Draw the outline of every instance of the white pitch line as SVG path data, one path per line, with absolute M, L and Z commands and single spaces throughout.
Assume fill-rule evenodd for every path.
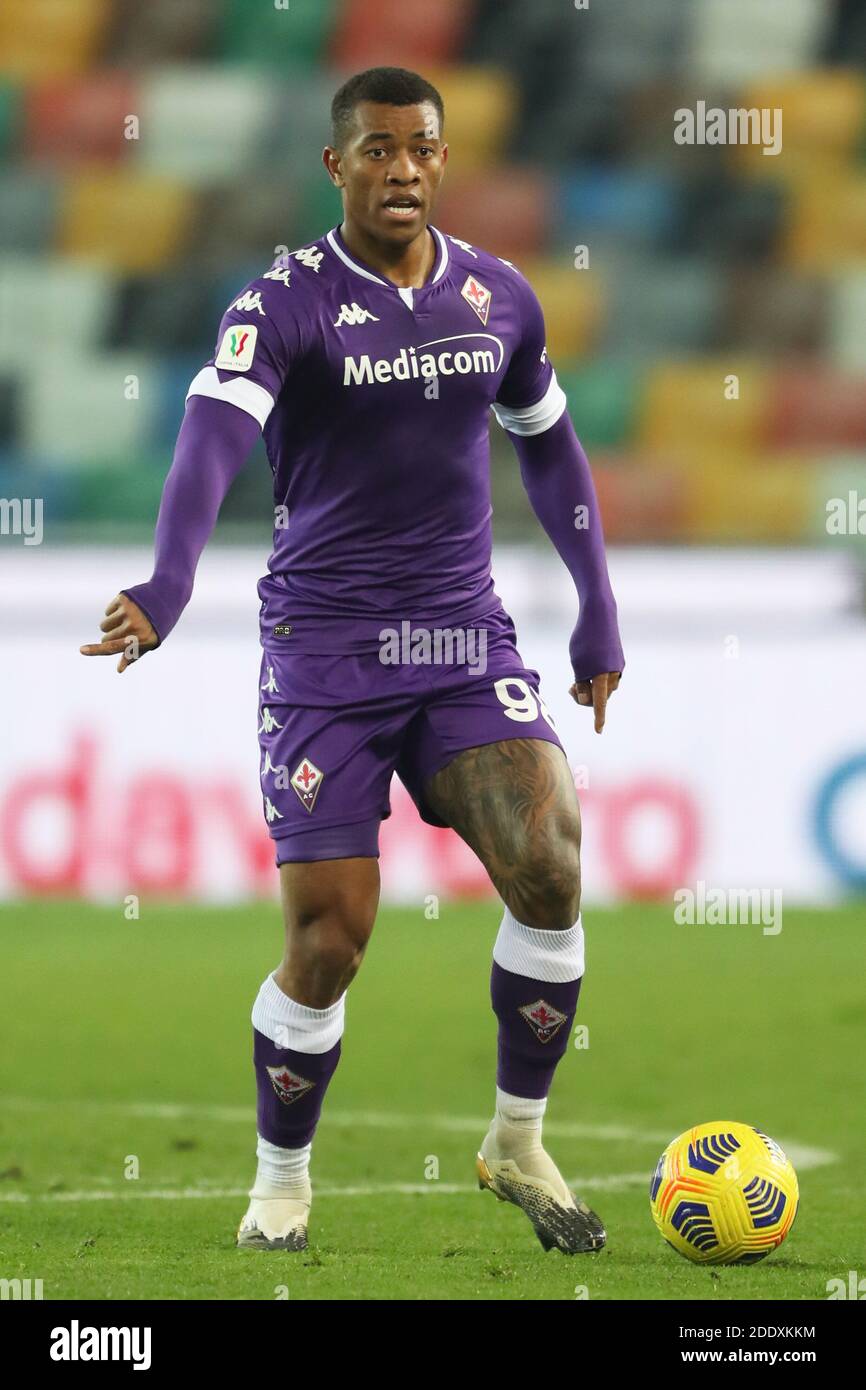
M 35 1194 L 15 1193 L 0 1194 L 0 1204 L 57 1203 L 73 1203 L 140 1200 L 194 1200 L 248 1197 L 250 1187 L 232 1187 L 138 1188 L 131 1181 L 125 1188 L 84 1190 Z M 431 1181 L 424 1183 L 374 1183 L 367 1185 L 315 1185 L 314 1199 L 395 1196 L 470 1195 L 478 1191 L 477 1184 L 453 1184 Z M 648 1172 L 569 1179 L 569 1185 L 579 1191 L 584 1188 L 609 1189 L 649 1185 Z
M 87 1101 L 43 1099 L 27 1097 L 0 1097 L 0 1105 L 18 1109 L 55 1110 L 59 1104 L 135 1118 L 177 1121 L 206 1121 L 254 1126 L 255 1117 L 253 1106 L 218 1106 L 200 1103 Z M 454 1133 L 476 1134 L 480 1141 L 490 1124 L 490 1116 L 474 1117 L 436 1114 L 414 1115 L 396 1112 L 352 1111 L 327 1111 L 322 1118 L 327 1127 L 422 1130 L 432 1128 Z M 545 1137 L 600 1142 L 625 1142 L 665 1147 L 675 1136 L 669 1131 L 653 1131 L 621 1125 L 604 1125 L 544 1120 Z M 838 1162 L 838 1155 L 829 1150 L 788 1140 L 782 1144 L 795 1167 L 805 1170 Z

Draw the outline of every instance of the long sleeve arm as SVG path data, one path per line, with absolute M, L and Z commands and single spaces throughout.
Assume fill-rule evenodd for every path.
M 588 679 L 605 672 L 622 672 L 625 663 L 618 630 L 616 605 L 608 575 L 600 513 L 588 461 L 576 435 L 569 413 L 565 409 L 553 425 L 538 433 L 526 435 L 511 433 L 510 437 L 518 455 L 523 483 L 534 511 L 568 569 L 580 598 L 579 616 L 570 640 L 570 656 L 576 680 Z
M 262 431 L 257 419 L 231 403 L 195 394 L 188 399 L 172 462 L 163 491 L 155 534 L 155 567 L 150 581 L 122 590 L 146 613 L 162 643 L 174 627 L 191 595 L 199 557 L 214 528 L 222 502 Z

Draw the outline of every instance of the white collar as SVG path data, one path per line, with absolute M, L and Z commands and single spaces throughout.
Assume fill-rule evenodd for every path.
M 400 289 L 390 281 L 375 274 L 351 258 L 336 236 L 338 228 L 333 228 L 326 235 L 326 240 L 336 255 L 351 269 L 356 273 L 367 279 L 395 290 Z M 422 289 L 438 281 L 447 269 L 449 258 L 447 243 L 441 232 L 430 224 L 427 224 L 439 248 L 438 262 L 431 278 L 424 286 L 413 288 Z

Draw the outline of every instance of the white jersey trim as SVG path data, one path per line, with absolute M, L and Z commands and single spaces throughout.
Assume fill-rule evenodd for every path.
M 395 290 L 402 291 L 390 281 L 373 273 L 352 259 L 340 244 L 335 235 L 336 228 L 328 231 L 326 237 L 328 244 L 341 261 L 356 273 L 369 280 Z M 449 261 L 449 254 L 446 240 L 438 229 L 428 224 L 429 229 L 439 249 L 439 257 L 435 271 L 429 283 L 436 283 L 446 271 Z
M 567 406 L 567 397 L 557 381 L 555 372 L 552 372 L 550 383 L 543 397 L 533 405 L 519 408 L 513 408 L 494 402 L 491 407 L 498 422 L 502 428 L 521 436 L 531 436 L 545 431 L 557 422 Z
M 225 401 L 243 410 L 257 420 L 259 424 L 263 428 L 274 405 L 274 399 L 265 388 L 246 378 L 234 378 L 221 383 L 217 370 L 214 366 L 206 366 L 200 370 L 189 386 L 186 399 L 194 395 L 198 395 Z

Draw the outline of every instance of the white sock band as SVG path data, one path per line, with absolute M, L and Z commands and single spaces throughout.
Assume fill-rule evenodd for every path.
M 255 1185 L 255 1189 L 262 1195 L 270 1188 L 276 1193 L 282 1190 L 298 1188 L 308 1178 L 311 1144 L 297 1149 L 286 1149 L 275 1145 L 258 1135 L 256 1151 L 258 1163 Z
M 279 987 L 271 973 L 264 981 L 253 1006 L 252 1021 L 254 1028 L 280 1047 L 305 1053 L 318 1054 L 328 1051 L 338 1042 L 344 1032 L 345 1006 L 345 992 L 337 1002 L 325 1009 L 319 1010 L 302 1005 L 289 998 Z
M 547 1106 L 547 1098 L 534 1099 L 515 1096 L 496 1088 L 496 1117 L 510 1124 L 524 1125 L 528 1128 L 535 1127 L 541 1128 L 541 1122 Z
M 493 950 L 493 959 L 501 968 L 534 980 L 552 983 L 565 983 L 581 978 L 584 972 L 584 936 L 580 914 L 573 926 L 564 930 L 545 930 L 532 928 L 520 923 L 506 907 Z

